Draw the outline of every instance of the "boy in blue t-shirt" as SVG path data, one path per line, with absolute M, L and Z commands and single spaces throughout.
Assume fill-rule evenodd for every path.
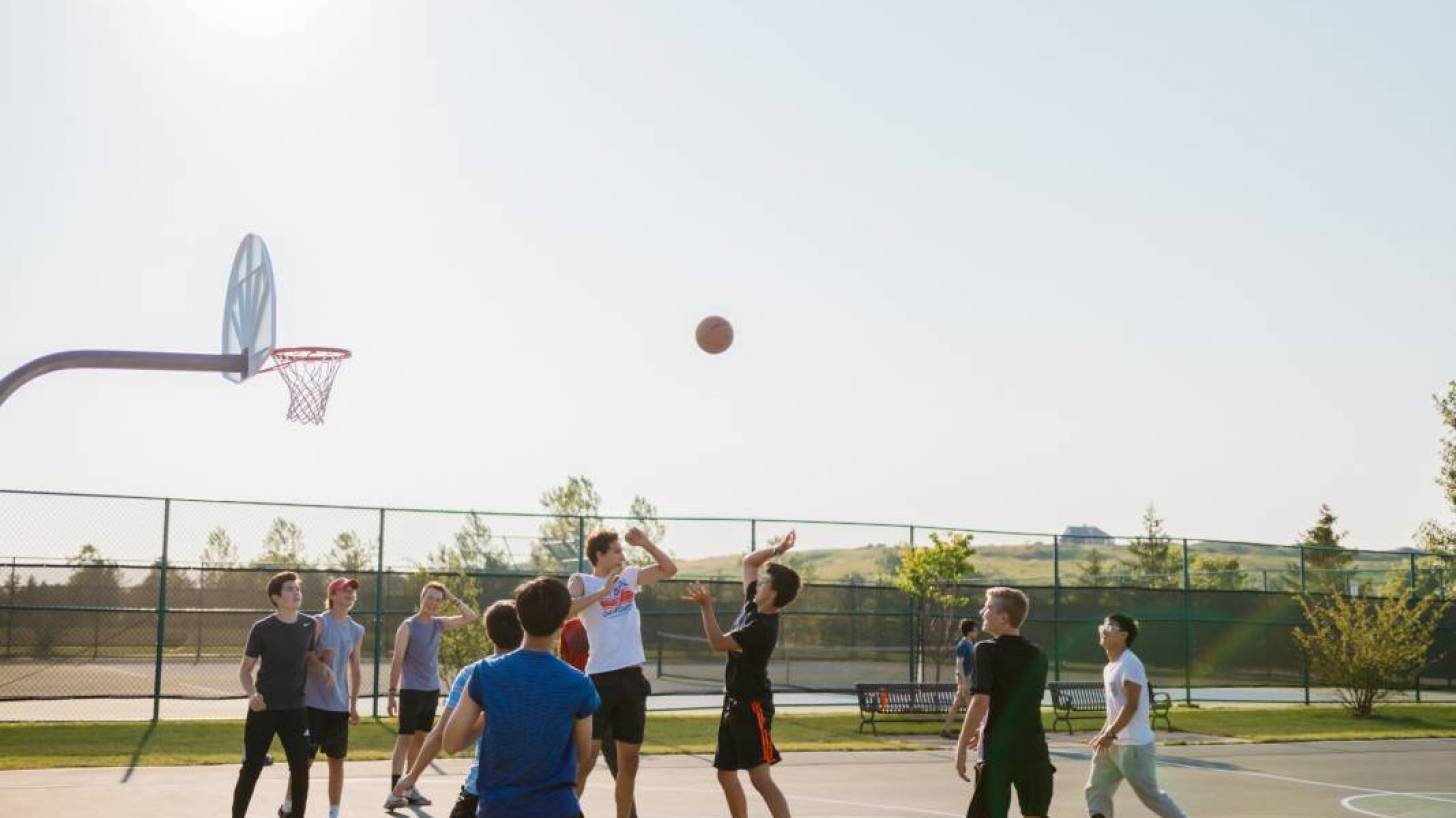
M 957 722 L 961 709 L 968 706 L 971 697 L 970 680 L 972 674 L 975 636 L 978 625 L 976 619 L 964 618 L 960 620 L 959 627 L 962 637 L 955 646 L 956 662 L 956 696 L 946 716 L 941 733 L 942 738 L 956 738 L 958 733 L 952 730 L 953 725 Z
M 404 805 L 407 793 L 415 786 L 423 772 L 429 768 L 441 749 L 444 729 L 453 711 L 457 708 L 476 666 L 483 662 L 494 661 L 519 647 L 524 635 L 512 600 L 500 600 L 489 606 L 484 616 L 486 632 L 494 648 L 494 655 L 466 665 L 456 675 L 440 718 L 423 743 L 418 757 L 410 769 L 397 783 L 392 793 L 392 800 L 396 806 Z M 478 812 L 478 744 L 472 753 L 472 763 L 457 799 L 450 813 L 450 818 L 475 818 Z
M 479 818 L 577 818 L 581 813 L 576 785 L 578 760 L 590 749 L 592 716 L 601 702 L 591 680 L 555 656 L 553 648 L 571 605 L 571 596 L 564 583 L 549 577 L 539 577 L 519 585 L 513 597 L 525 637 L 521 650 L 477 664 L 466 686 L 466 692 L 446 725 L 443 742 L 446 751 L 457 752 L 469 745 L 473 726 L 482 711 L 486 718 L 478 746 L 479 768 L 477 781 Z

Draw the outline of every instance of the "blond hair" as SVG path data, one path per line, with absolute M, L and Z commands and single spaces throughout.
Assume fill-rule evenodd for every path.
M 993 609 L 1007 616 L 1011 627 L 1019 629 L 1026 618 L 1030 605 L 1030 600 L 1024 592 L 1014 588 L 1003 586 L 998 586 L 987 589 L 986 594 L 987 601 Z

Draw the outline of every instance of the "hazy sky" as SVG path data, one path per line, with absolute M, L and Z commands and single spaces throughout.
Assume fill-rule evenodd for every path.
M 0 409 L 0 487 L 523 510 L 568 473 L 592 476 L 614 512 L 641 492 L 666 512 L 905 521 L 1039 531 L 1083 522 L 1130 534 L 1151 500 L 1176 534 L 1287 542 L 1330 502 L 1360 547 L 1404 546 L 1421 518 L 1448 515 L 1434 481 L 1441 427 L 1430 396 L 1456 375 L 1453 191 L 1456 187 L 1456 6 L 1444 2 L 1004 3 L 80 3 L 0 1 L 0 374 L 46 352 L 89 347 L 216 352 L 228 263 L 246 231 L 266 238 L 277 270 L 280 341 L 352 347 L 323 429 L 285 422 L 286 392 L 273 375 L 235 387 L 214 374 L 70 373 L 38 379 Z M 738 342 L 712 358 L 692 345 L 694 324 L 711 312 L 733 321 Z

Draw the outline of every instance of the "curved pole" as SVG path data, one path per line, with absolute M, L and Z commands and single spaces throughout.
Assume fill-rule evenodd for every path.
M 25 383 L 50 372 L 67 369 L 123 369 L 163 371 L 193 371 L 244 374 L 247 366 L 247 352 L 234 355 L 106 350 L 72 350 L 48 355 L 35 359 L 13 371 L 0 382 L 0 406 Z

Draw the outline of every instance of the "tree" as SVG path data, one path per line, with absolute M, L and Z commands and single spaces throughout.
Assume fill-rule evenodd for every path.
M 591 480 L 584 476 L 568 476 L 565 483 L 543 493 L 539 500 L 541 507 L 554 516 L 540 524 L 538 545 L 533 551 L 533 564 L 538 570 L 551 571 L 574 570 L 579 558 L 579 535 L 601 525 L 600 509 L 601 499 Z
M 201 567 L 198 578 L 199 608 L 208 607 L 209 591 L 215 591 L 228 584 L 227 579 L 232 575 L 226 569 L 235 568 L 239 563 L 238 550 L 225 529 L 220 526 L 210 531 L 199 559 Z M 205 617 L 200 611 L 195 617 L 196 643 L 194 662 L 200 662 L 204 637 L 203 628 Z
M 336 535 L 326 559 L 327 567 L 346 574 L 354 574 L 368 570 L 370 566 L 369 556 L 356 531 L 346 531 Z
M 1077 564 L 1077 584 L 1085 586 L 1105 586 L 1108 580 L 1107 564 L 1110 560 L 1101 550 L 1094 547 L 1087 549 L 1085 558 Z
M 1190 557 L 1190 588 L 1200 590 L 1240 590 L 1245 587 L 1246 581 L 1238 556 L 1221 556 L 1201 554 Z
M 1421 523 L 1414 536 L 1415 544 L 1425 552 L 1417 563 L 1416 589 L 1418 594 L 1441 593 L 1447 595 L 1456 595 L 1456 527 L 1445 525 L 1432 518 Z M 1432 396 L 1446 430 L 1440 441 L 1441 464 L 1436 481 L 1442 489 L 1449 511 L 1456 513 L 1456 380 L 1448 382 L 1446 395 L 1436 394 Z
M 1335 525 L 1337 518 L 1327 504 L 1322 504 L 1316 524 L 1301 534 L 1299 543 L 1303 548 L 1303 585 L 1300 581 L 1300 564 L 1291 562 L 1286 568 L 1284 582 L 1291 589 L 1303 592 L 1328 593 L 1347 593 L 1355 571 L 1349 567 L 1356 555 L 1341 544 L 1348 532 L 1336 532 Z
M 1170 588 L 1181 587 L 1183 565 L 1181 553 L 1172 548 L 1173 541 L 1163 529 L 1163 519 L 1158 516 L 1155 508 L 1150 502 L 1143 516 L 1144 535 L 1130 541 L 1127 549 L 1132 558 L 1121 562 L 1133 575 L 1130 584 L 1151 588 Z
M 629 515 L 633 525 L 641 529 L 653 543 L 665 548 L 662 544 L 667 534 L 666 526 L 659 520 L 657 507 L 641 495 L 636 495 L 629 508 Z M 657 564 L 654 558 L 644 550 L 633 548 L 626 551 L 627 564 L 645 567 Z M 676 556 L 670 549 L 665 549 L 670 556 Z
M 880 551 L 875 558 L 876 580 L 880 582 L 892 581 L 898 573 L 905 553 L 909 550 L 907 545 L 897 545 L 892 547 L 881 543 L 873 546 Z
M 443 582 L 463 602 L 482 615 L 482 620 L 442 635 L 438 655 L 440 668 L 446 679 L 452 679 L 459 669 L 491 653 L 491 643 L 484 627 L 480 585 L 476 578 L 476 574 L 510 568 L 509 563 L 491 548 L 492 531 L 476 512 L 470 512 L 459 530 L 455 532 L 451 543 L 438 545 L 416 572 L 416 584 L 420 586 L 431 579 Z
M 99 549 L 90 543 L 82 545 L 67 561 L 72 567 L 72 572 L 67 580 L 67 586 L 76 590 L 76 602 L 97 608 L 91 617 L 93 634 L 92 645 L 92 659 L 99 657 L 100 634 L 102 623 L 108 615 L 101 608 L 118 605 L 121 590 L 122 572 L 115 562 L 105 559 Z
M 305 569 L 311 567 L 305 555 L 305 548 L 301 529 L 295 524 L 280 517 L 274 519 L 269 530 L 264 539 L 262 555 L 253 563 L 255 567 L 279 569 Z
M 1394 690 L 1405 689 L 1428 664 L 1440 658 L 1431 656 L 1436 628 L 1451 602 L 1434 596 L 1415 598 L 1408 589 L 1398 596 L 1378 599 L 1351 597 L 1338 593 L 1299 596 L 1305 623 L 1292 632 L 1297 645 L 1309 662 L 1311 674 L 1319 683 L 1335 688 L 1342 703 L 1357 718 L 1367 717 Z
M 929 546 L 910 549 L 904 553 L 895 578 L 895 585 L 914 599 L 918 630 L 917 636 L 922 655 L 927 655 L 925 645 L 935 646 L 928 653 L 935 659 L 936 681 L 940 679 L 942 666 L 952 653 L 958 619 L 955 611 L 969 602 L 969 598 L 959 594 L 961 580 L 976 573 L 971 558 L 975 552 L 970 546 L 973 534 L 954 532 L 947 535 L 932 531 Z

